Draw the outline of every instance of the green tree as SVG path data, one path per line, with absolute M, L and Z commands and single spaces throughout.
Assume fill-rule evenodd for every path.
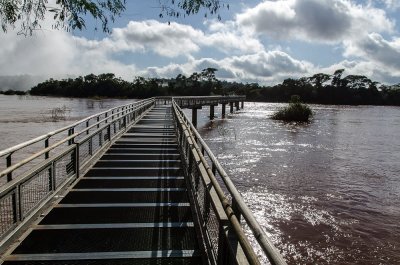
M 342 78 L 341 80 L 342 75 L 345 70 L 346 69 L 339 69 L 335 71 L 333 75 L 332 80 L 331 82 L 332 86 L 336 87 L 340 87 L 342 84 Z
M 100 21 L 101 27 L 104 32 L 110 32 L 109 25 L 109 21 L 114 22 L 115 18 L 121 15 L 126 10 L 126 0 L 56 0 L 55 5 L 51 5 L 48 0 L 0 0 L 0 22 L 2 30 L 6 33 L 9 27 L 14 28 L 18 21 L 21 25 L 20 34 L 32 35 L 33 31 L 40 28 L 43 21 L 47 14 L 52 14 L 54 21 L 53 28 L 71 30 L 77 29 L 82 30 L 85 26 L 85 17 L 88 16 Z M 198 13 L 202 9 L 211 14 L 217 14 L 221 6 L 220 0 L 159 0 L 160 16 L 178 17 L 182 14 L 185 16 Z M 228 9 L 230 5 L 226 5 Z
M 330 80 L 330 75 L 322 73 L 318 73 L 309 78 L 309 80 L 317 89 L 321 89 L 324 83 Z

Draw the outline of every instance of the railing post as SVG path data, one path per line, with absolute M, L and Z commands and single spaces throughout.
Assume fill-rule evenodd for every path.
M 193 163 L 193 158 L 194 160 L 192 152 L 192 147 L 188 142 L 187 146 L 188 146 L 187 150 L 188 162 L 188 175 L 190 175 L 192 171 Z
M 111 125 L 110 123 L 107 127 L 108 140 L 111 142 Z
M 51 180 L 52 190 L 55 190 L 56 188 L 56 176 L 57 172 L 56 171 L 55 163 L 54 160 L 51 164 Z
M 12 201 L 13 215 L 13 219 L 14 223 L 18 223 L 22 218 L 20 194 L 20 186 L 18 186 L 15 190 L 14 194 L 12 196 Z
M 228 243 L 225 241 L 227 240 L 225 232 L 225 225 L 220 223 L 219 226 L 218 248 L 217 259 L 217 264 L 225 265 L 226 264 L 228 265 L 229 258 L 228 257 L 227 249 Z
M 90 127 L 89 126 L 89 121 L 90 120 L 86 121 L 86 128 Z M 89 133 L 89 128 L 86 132 L 87 136 Z
M 75 150 L 75 175 L 77 179 L 80 177 L 80 163 L 79 158 L 80 160 L 79 153 L 79 144 L 76 144 L 76 146 L 74 150 Z
M 7 168 L 11 166 L 12 164 L 12 153 L 10 153 L 6 158 L 6 166 Z M 12 179 L 12 172 L 11 172 L 7 174 L 7 180 L 9 183 Z
M 102 130 L 100 130 L 99 133 L 99 146 L 101 147 L 103 143 L 103 137 Z
M 93 154 L 93 137 L 94 136 L 90 137 L 89 142 L 89 150 L 88 150 L 91 157 Z
M 232 209 L 239 222 L 240 222 L 241 217 L 241 213 L 238 206 L 237 202 L 233 197 L 232 200 Z
M 194 127 L 197 127 L 197 108 L 193 107 L 192 110 L 192 123 Z
M 74 128 L 70 128 L 68 131 L 68 136 L 70 136 L 74 134 Z M 69 141 L 68 139 L 68 145 L 72 145 L 74 143 L 74 139 L 70 139 Z
M 52 172 L 52 167 L 50 167 L 48 171 L 49 177 L 48 176 L 49 185 L 48 183 L 49 187 L 49 191 L 52 191 L 53 189 Z M 45 149 L 49 147 L 49 138 L 46 138 L 45 141 Z M 49 152 L 46 152 L 45 155 L 45 159 L 48 159 L 49 157 Z
M 49 147 L 49 138 L 46 138 L 45 143 L 45 149 Z M 49 157 L 49 152 L 46 152 L 45 155 L 45 159 L 48 159 Z
M 215 163 L 212 163 L 212 168 L 211 169 L 214 176 L 216 175 L 216 167 Z

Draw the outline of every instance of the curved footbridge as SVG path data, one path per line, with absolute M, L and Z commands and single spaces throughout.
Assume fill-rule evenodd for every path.
M 66 127 L 0 152 L 0 157 L 6 166 L 1 170 L 0 207 L 0 244 L 2 255 L 0 263 L 7 265 L 18 264 L 42 265 L 49 264 L 118 264 L 262 264 L 268 259 L 271 264 L 285 264 L 280 254 L 271 243 L 255 219 L 226 173 L 196 130 L 197 110 L 206 105 L 210 106 L 210 118 L 214 119 L 214 107 L 222 103 L 222 116 L 225 116 L 225 107 L 229 104 L 231 112 L 243 105 L 244 97 L 230 96 L 226 97 L 207 97 L 151 98 L 105 111 Z M 192 120 L 188 119 L 182 108 L 192 108 Z M 243 227 L 251 230 L 244 232 Z

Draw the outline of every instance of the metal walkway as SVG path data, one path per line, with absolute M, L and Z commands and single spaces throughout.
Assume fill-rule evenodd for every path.
M 3 264 L 97 264 L 203 264 L 190 206 L 178 148 L 171 110 L 171 106 L 159 106 L 152 109 L 133 127 L 114 143 L 87 174 L 76 183 L 67 194 L 32 230 L 6 260 Z
M 199 264 L 222 265 L 261 265 L 268 261 L 272 264 L 286 265 L 284 260 L 253 215 L 228 175 L 196 129 L 197 110 L 209 105 L 210 119 L 214 119 L 215 106 L 222 105 L 222 118 L 225 118 L 225 108 L 229 104 L 231 114 L 245 98 L 241 96 L 211 96 L 207 97 L 161 97 L 145 99 L 107 110 L 0 152 L 0 265 L 106 265 Z M 188 118 L 182 108 L 192 108 L 192 119 Z

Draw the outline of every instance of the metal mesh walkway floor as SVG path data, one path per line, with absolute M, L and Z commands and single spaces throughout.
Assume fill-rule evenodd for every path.
M 6 259 L 4 264 L 45 265 L 49 264 L 60 265 L 73 265 L 90 264 L 97 265 L 114 264 L 118 265 L 185 264 L 203 264 L 190 207 L 177 144 L 170 106 L 160 106 L 153 109 L 115 143 L 111 147 L 85 176 L 78 181 L 69 192 L 31 231 Z

